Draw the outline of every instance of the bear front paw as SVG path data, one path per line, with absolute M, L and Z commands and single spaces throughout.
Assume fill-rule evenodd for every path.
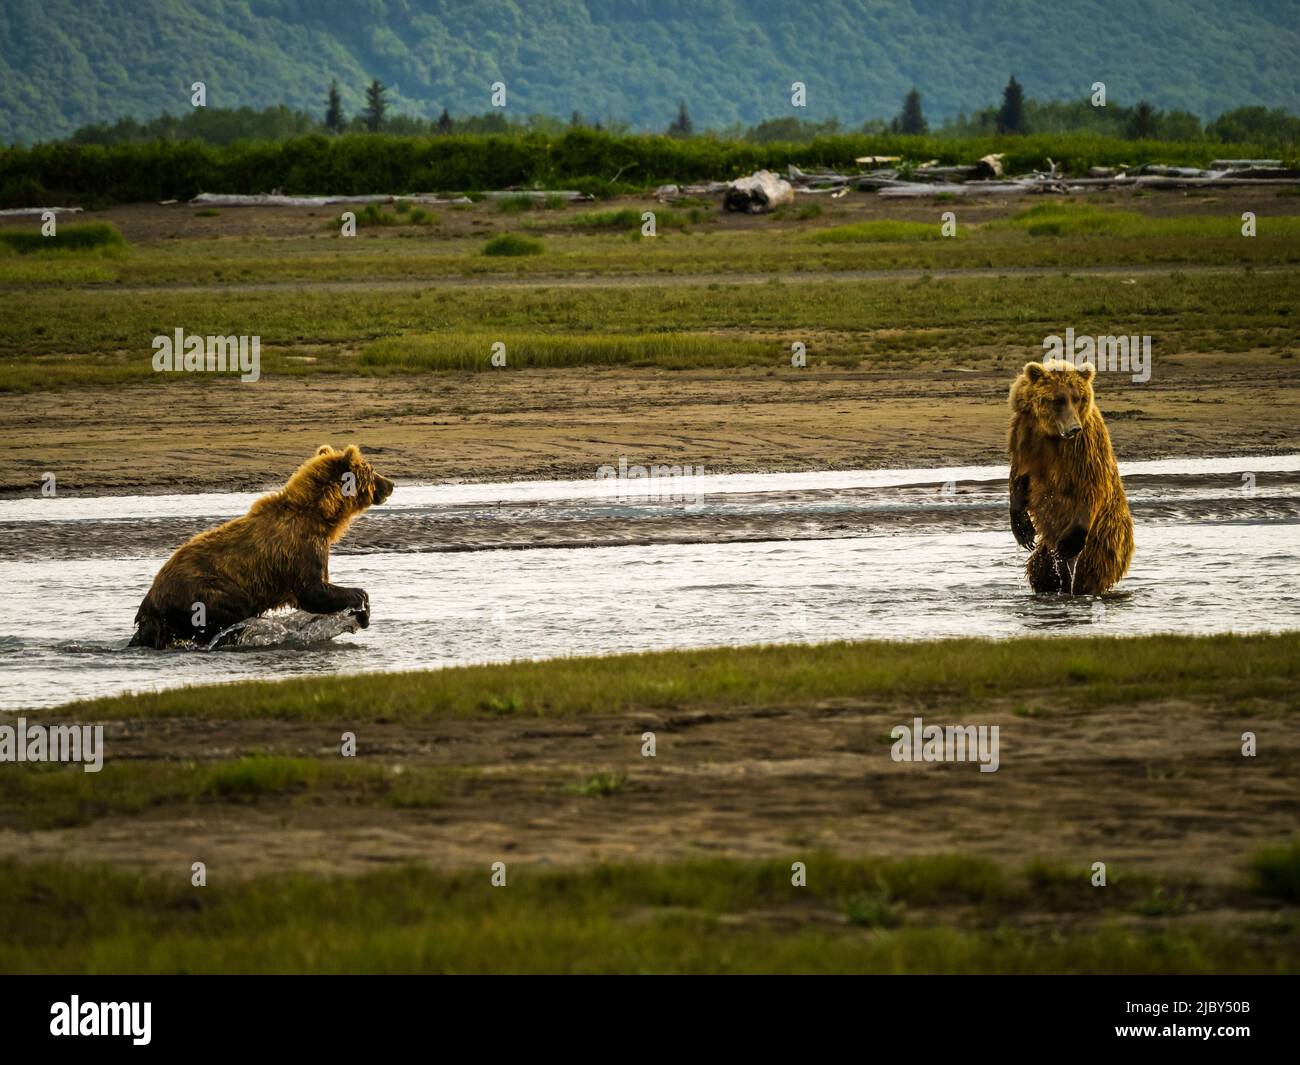
M 370 620 L 370 611 L 368 598 L 368 594 L 363 591 L 359 591 L 356 596 L 356 600 L 349 610 L 357 620 L 359 624 L 362 628 L 367 628 Z
M 1087 529 L 1080 525 L 1075 525 L 1061 541 L 1058 549 L 1058 553 L 1062 559 L 1068 560 L 1072 559 L 1080 553 L 1083 548 L 1087 534 Z

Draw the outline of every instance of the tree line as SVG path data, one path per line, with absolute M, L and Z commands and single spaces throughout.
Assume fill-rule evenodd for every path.
M 1254 142 L 1290 147 L 1300 144 L 1300 119 L 1283 109 L 1258 106 L 1231 109 L 1204 126 L 1198 116 L 1181 110 L 1161 111 L 1144 99 L 1131 106 L 1087 99 L 1076 101 L 1040 101 L 1029 98 L 1013 74 L 1004 88 L 1000 104 L 954 116 L 933 130 L 924 114 L 922 93 L 913 86 L 892 120 L 869 119 L 857 130 L 843 128 L 838 120 L 817 121 L 790 116 L 772 119 L 747 128 L 737 125 L 699 133 L 684 99 L 663 132 L 676 139 L 702 135 L 760 143 L 808 143 L 817 138 L 859 133 L 963 138 L 1002 135 L 1087 133 L 1132 140 Z M 81 127 L 68 140 L 78 144 L 114 144 L 193 139 L 221 146 L 239 141 L 282 140 L 310 133 L 387 133 L 395 135 L 505 134 L 513 132 L 535 132 L 559 135 L 576 128 L 623 135 L 632 132 L 626 124 L 611 119 L 590 121 L 575 110 L 568 120 L 537 114 L 511 120 L 500 110 L 454 118 L 445 107 L 437 120 L 390 114 L 386 87 L 376 78 L 365 88 L 363 110 L 352 116 L 345 115 L 337 82 L 330 84 L 321 118 L 281 106 L 262 109 L 197 108 L 183 116 L 163 115 L 144 123 L 131 118 Z

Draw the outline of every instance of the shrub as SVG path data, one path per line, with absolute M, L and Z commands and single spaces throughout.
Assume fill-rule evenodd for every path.
M 497 236 L 488 241 L 483 250 L 483 254 L 491 256 L 518 256 L 539 255 L 544 252 L 544 246 L 541 241 L 521 235 L 506 233 Z
M 0 245 L 6 246 L 21 254 L 37 253 L 48 251 L 81 251 L 99 249 L 108 250 L 125 248 L 128 244 L 113 225 L 103 222 L 93 222 L 58 226 L 54 235 L 47 237 L 33 229 L 0 229 Z

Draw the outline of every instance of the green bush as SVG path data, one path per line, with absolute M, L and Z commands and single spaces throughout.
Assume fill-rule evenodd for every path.
M 818 137 L 803 143 L 777 142 L 762 144 L 707 135 L 686 138 L 573 129 L 558 137 L 538 131 L 437 136 L 372 134 L 308 135 L 281 141 L 239 142 L 219 147 L 192 140 L 140 142 L 112 145 L 56 143 L 0 149 L 0 206 L 41 206 L 53 202 L 136 202 L 191 198 L 202 190 L 250 194 L 281 188 L 287 193 L 382 194 L 400 190 L 477 190 L 513 187 L 572 188 L 602 196 L 643 190 L 659 183 L 730 179 L 763 168 L 783 171 L 789 165 L 855 169 L 854 158 L 870 154 L 898 155 L 911 160 L 935 159 L 944 164 L 968 163 L 992 152 L 1001 152 L 1009 174 L 1044 167 L 1049 156 L 1075 175 L 1094 165 L 1124 165 L 1150 161 L 1202 166 L 1218 156 L 1257 157 L 1276 153 L 1266 145 L 1249 143 L 1138 141 L 1087 134 L 952 137 L 857 134 Z
M 491 256 L 517 256 L 540 255 L 545 251 L 542 241 L 516 234 L 506 233 L 497 236 L 488 241 L 483 250 L 483 254 Z
M 1265 849 L 1256 854 L 1251 862 L 1255 887 L 1261 894 L 1293 903 L 1300 903 L 1300 839 L 1288 845 Z
M 102 221 L 58 226 L 54 235 L 48 237 L 41 235 L 39 229 L 0 229 L 0 246 L 5 246 L 21 254 L 26 254 L 50 251 L 74 251 L 122 249 L 128 245 L 114 225 Z

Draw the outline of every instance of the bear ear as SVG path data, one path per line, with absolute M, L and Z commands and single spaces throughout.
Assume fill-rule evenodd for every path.
M 1022 372 L 1027 379 L 1031 382 L 1036 382 L 1042 379 L 1045 375 L 1047 371 L 1041 363 L 1037 362 L 1027 362 L 1023 368 Z
M 334 449 L 329 445 L 325 444 L 320 446 L 315 453 L 317 457 L 325 455 L 333 454 Z
M 360 449 L 355 445 L 348 445 L 341 454 L 346 458 L 350 464 L 363 462 Z
M 1082 375 L 1086 382 L 1090 383 L 1094 380 L 1096 372 L 1094 366 L 1090 363 L 1084 362 L 1077 368 L 1078 372 Z

